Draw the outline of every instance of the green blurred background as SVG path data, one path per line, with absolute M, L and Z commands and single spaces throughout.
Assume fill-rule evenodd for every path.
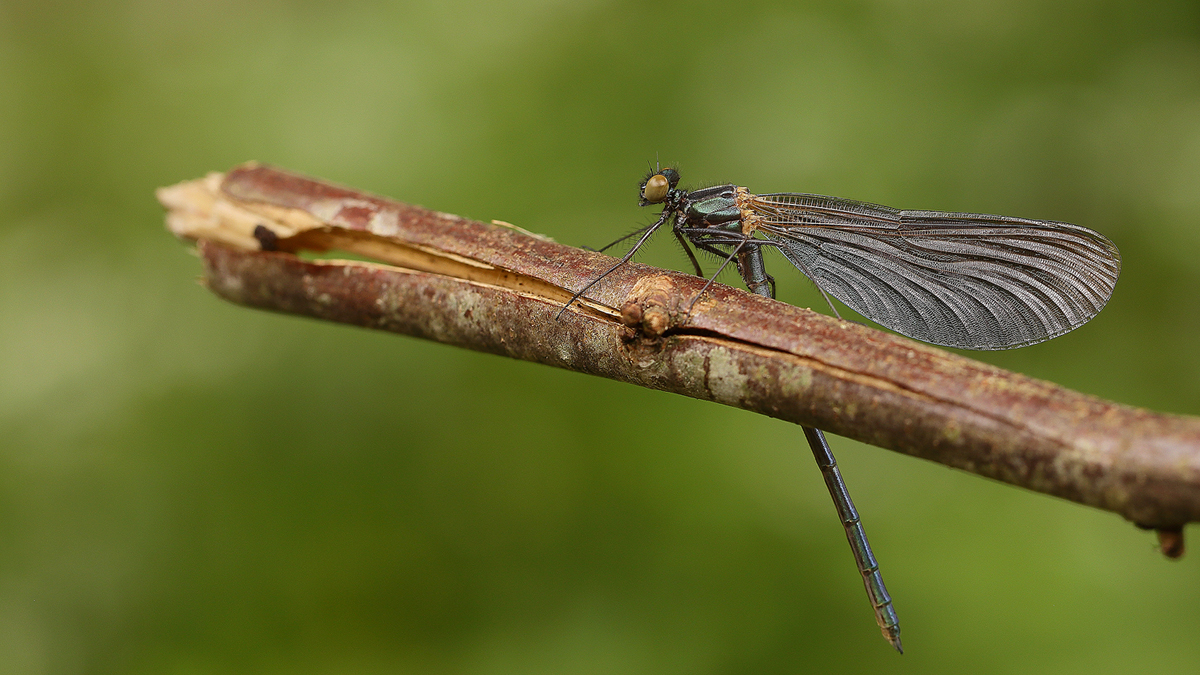
M 736 182 L 757 191 L 813 191 L 913 208 L 975 211 L 1071 221 L 1105 232 L 1123 251 L 1124 271 L 1108 309 L 1086 327 L 1043 345 L 978 358 L 1122 403 L 1200 414 L 1200 10 L 1194 2 L 585 2 L 443 3 L 198 1 L 0 2 L 0 673 L 765 673 L 824 672 L 1067 673 L 1188 671 L 1200 661 L 1200 554 L 1170 563 L 1155 552 L 1153 537 L 1114 516 L 835 437 L 833 442 L 895 596 L 908 654 L 896 656 L 880 637 L 825 489 L 797 427 L 716 405 L 428 342 L 229 306 L 197 286 L 198 262 L 164 230 L 154 188 L 255 159 L 456 214 L 510 222 L 570 244 L 602 245 L 651 217 L 635 206 L 637 181 L 654 158 L 681 165 L 685 184 Z M 815 290 L 780 260 L 771 260 L 785 301 L 820 307 Z M 652 243 L 639 260 L 683 270 L 687 262 L 668 237 Z

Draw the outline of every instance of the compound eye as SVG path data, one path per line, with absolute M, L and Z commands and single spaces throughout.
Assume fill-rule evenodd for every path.
M 659 173 L 648 178 L 642 189 L 642 197 L 645 202 L 650 204 L 663 202 L 666 199 L 670 186 L 668 179 L 663 174 Z

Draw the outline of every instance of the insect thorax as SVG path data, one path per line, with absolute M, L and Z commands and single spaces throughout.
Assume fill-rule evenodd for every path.
M 743 215 L 737 205 L 736 187 L 732 185 L 723 185 L 699 189 L 689 193 L 682 204 L 685 221 L 689 225 L 695 227 L 711 227 L 739 221 Z

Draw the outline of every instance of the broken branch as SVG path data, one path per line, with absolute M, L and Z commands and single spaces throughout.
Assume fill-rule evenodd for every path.
M 587 373 L 742 408 L 841 435 L 1120 514 L 1140 526 L 1158 529 L 1166 547 L 1182 550 L 1181 527 L 1200 518 L 1200 418 L 1163 414 L 1102 400 L 894 335 L 716 284 L 689 311 L 685 309 L 705 283 L 701 278 L 631 263 L 620 268 L 554 320 L 569 297 L 612 265 L 612 257 L 561 245 L 506 224 L 487 224 L 385 199 L 261 165 L 251 164 L 160 190 L 159 199 L 168 209 L 168 227 L 178 236 L 195 241 L 205 268 L 205 284 L 219 296 L 238 304 L 375 328 Z M 300 259 L 294 254 L 303 251 L 347 251 L 370 261 Z

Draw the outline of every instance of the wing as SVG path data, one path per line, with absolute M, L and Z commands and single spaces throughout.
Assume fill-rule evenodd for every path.
M 1089 229 L 1066 223 L 977 214 L 900 210 L 873 204 L 817 195 L 784 193 L 752 196 L 750 208 L 761 218 L 756 225 L 792 263 L 826 291 L 872 321 L 910 337 L 935 344 L 968 349 L 1000 350 L 1037 343 L 1073 330 L 1094 317 L 1109 300 L 1121 269 L 1119 252 L 1110 240 Z

